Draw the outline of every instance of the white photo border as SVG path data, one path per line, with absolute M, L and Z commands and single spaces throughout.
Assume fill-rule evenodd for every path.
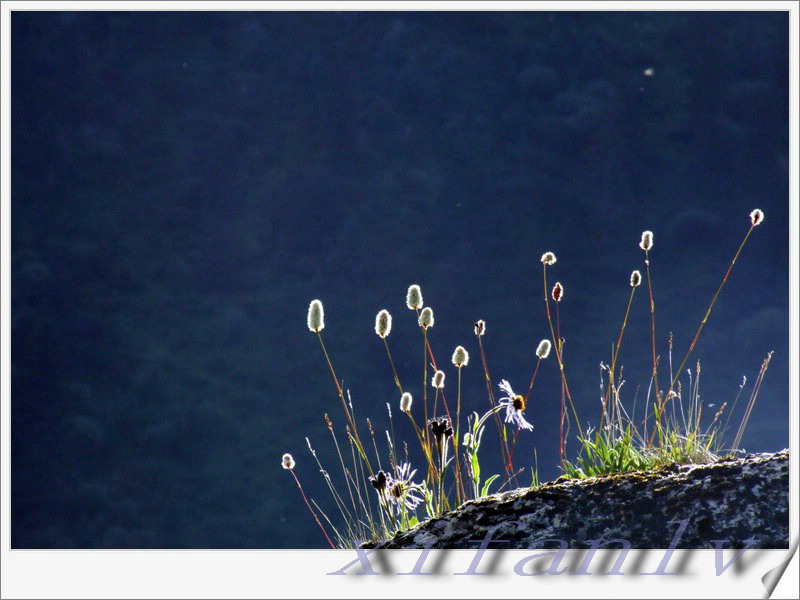
M 511 598 L 528 597 L 667 598 L 690 597 L 729 598 L 769 597 L 767 586 L 776 582 L 764 574 L 784 572 L 771 597 L 797 598 L 798 566 L 798 423 L 798 92 L 798 3 L 761 1 L 648 2 L 560 1 L 391 1 L 352 0 L 283 2 L 203 1 L 93 2 L 89 1 L 3 2 L 0 8 L 0 68 L 2 101 L 0 105 L 0 187 L 0 410 L 0 596 L 4 598 L 376 598 L 436 597 L 441 598 Z M 393 551 L 383 560 L 371 561 L 381 576 L 358 575 L 360 567 L 351 568 L 345 576 L 328 576 L 356 558 L 356 552 L 344 550 L 182 551 L 35 551 L 10 549 L 10 171 L 10 13 L 23 10 L 88 10 L 182 11 L 279 10 L 305 11 L 356 10 L 485 10 L 632 10 L 788 11 L 790 24 L 790 363 L 790 517 L 791 551 L 775 550 L 751 551 L 739 573 L 733 566 L 717 577 L 714 550 L 675 551 L 667 571 L 683 563 L 681 575 L 639 575 L 656 569 L 665 551 L 632 551 L 625 564 L 638 563 L 641 569 L 622 577 L 605 576 L 523 577 L 514 574 L 513 565 L 533 551 L 489 550 L 481 563 L 481 570 L 495 562 L 494 575 L 456 576 L 466 570 L 475 556 L 475 550 L 434 551 L 427 559 L 424 572 L 439 561 L 441 570 L 437 575 L 404 577 L 396 573 L 410 572 L 420 557 L 420 551 Z M 737 554 L 730 550 L 723 555 L 726 563 Z M 600 565 L 603 556 L 613 551 L 600 551 L 595 561 Z

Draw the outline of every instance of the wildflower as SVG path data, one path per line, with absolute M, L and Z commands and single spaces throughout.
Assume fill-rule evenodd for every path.
M 646 252 L 652 249 L 653 243 L 653 232 L 648 230 L 642 233 L 641 241 L 639 245 Z
M 542 263 L 547 266 L 555 264 L 557 259 L 553 252 L 548 251 L 543 254 L 541 258 Z
M 406 392 L 402 394 L 400 402 L 400 410 L 407 413 L 410 412 L 413 400 L 411 393 Z
M 515 394 L 507 380 L 501 380 L 499 386 L 502 391 L 506 393 L 506 396 L 499 398 L 499 406 L 506 406 L 506 413 L 505 422 L 510 423 L 515 423 L 519 429 L 533 430 L 533 426 L 525 420 L 523 413 L 526 407 L 525 400 L 523 396 Z
M 409 309 L 414 310 L 422 308 L 423 304 L 423 300 L 420 287 L 419 285 L 414 284 L 409 287 L 407 293 L 407 297 L 406 302 Z
M 560 282 L 556 282 L 552 290 L 552 297 L 555 302 L 560 302 L 563 297 L 563 287 Z
M 425 487 L 424 483 L 413 483 L 412 479 L 417 470 L 412 471 L 409 462 L 404 464 L 395 466 L 395 477 L 389 476 L 387 481 L 386 494 L 389 501 L 396 505 L 405 505 L 406 510 L 415 510 L 419 504 L 425 501 Z
M 481 320 L 479 320 L 474 323 L 474 331 L 476 336 L 483 336 L 485 332 L 485 321 Z
M 460 345 L 456 347 L 452 356 L 452 361 L 455 366 L 459 368 L 468 364 L 469 359 L 469 355 L 465 348 Z
M 428 421 L 428 424 L 434 436 L 440 444 L 444 440 L 452 436 L 453 432 L 449 419 L 445 417 L 439 417 L 437 418 L 433 418 Z
M 375 324 L 375 331 L 378 336 L 385 339 L 390 334 L 392 325 L 392 318 L 389 312 L 384 309 L 377 314 Z
M 291 470 L 295 468 L 295 462 L 291 454 L 287 453 L 282 456 L 282 466 L 284 469 Z
M 439 389 L 443 389 L 444 387 L 445 374 L 442 370 L 437 370 L 434 374 L 432 378 L 432 387 Z
M 425 307 L 421 312 L 419 318 L 419 324 L 423 329 L 427 329 L 433 327 L 434 323 L 434 317 L 432 309 L 429 307 Z
M 551 348 L 551 343 L 548 339 L 543 339 L 539 344 L 536 351 L 536 354 L 539 359 L 546 359 L 549 355 Z
M 387 477 L 385 473 L 381 470 L 374 476 L 370 478 L 370 482 L 373 488 L 377 490 L 381 494 L 386 488 L 387 481 Z
M 631 287 L 635 287 L 634 288 L 639 286 L 641 282 L 641 275 L 639 270 L 634 270 L 631 274 L 630 279 L 630 283 Z
M 752 226 L 757 226 L 763 222 L 764 216 L 763 210 L 758 209 L 754 209 L 750 214 L 750 218 Z
M 369 482 L 378 494 L 382 505 L 386 503 L 386 487 L 392 476 L 387 477 L 383 471 L 378 471 L 374 476 L 369 478 Z
M 323 306 L 320 300 L 316 299 L 310 302 L 307 320 L 308 327 L 311 332 L 316 333 L 324 329 L 324 313 Z

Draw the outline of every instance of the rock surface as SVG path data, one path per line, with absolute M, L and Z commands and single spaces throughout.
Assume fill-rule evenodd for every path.
M 566 541 L 570 548 L 588 548 L 593 540 L 626 539 L 634 549 L 667 549 L 680 527 L 680 520 L 686 523 L 676 547 L 689 549 L 714 548 L 713 540 L 727 540 L 725 548 L 744 547 L 748 540 L 754 540 L 753 548 L 773 549 L 788 548 L 789 528 L 789 451 L 785 450 L 774 454 L 759 454 L 737 459 L 723 459 L 709 465 L 676 465 L 649 472 L 635 472 L 577 480 L 556 481 L 531 489 L 519 489 L 467 502 L 457 509 L 423 523 L 386 541 L 364 544 L 369 548 L 423 548 L 431 544 L 433 548 L 475 548 L 490 529 L 492 539 L 506 541 L 493 543 L 490 548 L 530 548 L 539 540 L 558 539 Z

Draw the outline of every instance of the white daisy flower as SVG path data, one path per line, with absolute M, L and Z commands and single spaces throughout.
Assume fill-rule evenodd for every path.
M 415 510 L 419 505 L 425 501 L 425 483 L 412 483 L 416 470 L 412 471 L 409 463 L 405 463 L 395 466 L 395 477 L 390 476 L 387 478 L 386 495 L 388 501 L 396 505 L 400 505 L 404 504 L 407 510 Z
M 505 422 L 510 423 L 515 423 L 519 429 L 533 430 L 533 425 L 526 421 L 523 415 L 525 408 L 525 402 L 524 397 L 515 393 L 507 380 L 501 380 L 499 387 L 507 395 L 499 398 L 499 405 L 506 407 L 506 413 Z

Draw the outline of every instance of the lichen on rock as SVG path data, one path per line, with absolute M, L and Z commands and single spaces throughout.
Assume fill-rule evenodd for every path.
M 494 548 L 529 548 L 545 538 L 565 540 L 571 548 L 589 548 L 593 540 L 625 539 L 637 549 L 668 549 L 683 521 L 677 547 L 687 549 L 714 548 L 714 540 L 725 540 L 726 548 L 742 548 L 752 541 L 752 548 L 775 549 L 788 547 L 789 451 L 785 450 L 774 454 L 758 454 L 701 465 L 674 465 L 651 471 L 641 471 L 576 480 L 559 480 L 533 488 L 515 490 L 467 502 L 458 508 L 384 541 L 367 543 L 364 547 L 385 549 L 400 548 L 472 548 L 490 532 Z

